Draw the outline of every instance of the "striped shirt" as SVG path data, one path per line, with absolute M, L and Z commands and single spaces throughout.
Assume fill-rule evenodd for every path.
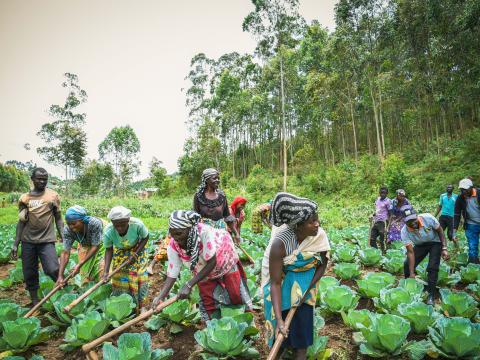
M 286 256 L 288 256 L 292 254 L 298 247 L 299 246 L 295 233 L 293 229 L 289 227 L 284 227 L 276 234 L 275 239 L 279 239 L 283 244 L 285 248 Z

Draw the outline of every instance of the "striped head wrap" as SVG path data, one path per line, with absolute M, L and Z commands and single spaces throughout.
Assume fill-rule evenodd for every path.
M 202 173 L 201 182 L 198 188 L 197 189 L 197 194 L 202 194 L 205 192 L 207 185 L 207 181 L 217 175 L 219 175 L 219 171 L 213 168 L 206 168 Z
M 271 214 L 271 220 L 275 226 L 281 226 L 282 224 L 286 224 L 292 228 L 299 223 L 305 221 L 317 211 L 317 205 L 315 202 L 305 198 L 298 197 L 292 194 L 281 192 L 274 197 Z
M 78 205 L 71 206 L 73 207 L 68 208 L 65 215 L 65 219 L 67 223 L 70 222 L 81 220 L 83 223 L 88 224 L 90 220 L 90 216 L 87 215 L 87 213 L 86 209 Z
M 191 262 L 190 269 L 193 270 L 198 262 L 199 254 L 199 249 L 198 230 L 197 225 L 201 218 L 199 214 L 194 211 L 188 210 L 177 210 L 172 213 L 169 220 L 169 227 L 172 229 L 185 229 L 190 228 L 190 230 L 187 239 L 187 247 L 186 251 L 187 255 L 191 257 Z

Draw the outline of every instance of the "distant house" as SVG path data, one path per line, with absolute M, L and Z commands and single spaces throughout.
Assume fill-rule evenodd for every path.
M 136 191 L 136 194 L 138 198 L 143 199 L 148 199 L 158 191 L 158 188 L 154 187 L 150 188 L 146 188 L 143 190 Z

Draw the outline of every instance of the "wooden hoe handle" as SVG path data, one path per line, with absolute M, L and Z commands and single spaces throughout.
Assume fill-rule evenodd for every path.
M 268 360 L 274 360 L 278 353 L 283 342 L 285 338 L 283 334 L 279 333 L 271 350 L 267 359 Z M 285 320 L 285 327 L 288 329 L 294 316 L 297 309 L 296 305 L 295 307 L 291 307 L 289 311 Z M 276 330 L 275 328 L 274 331 Z

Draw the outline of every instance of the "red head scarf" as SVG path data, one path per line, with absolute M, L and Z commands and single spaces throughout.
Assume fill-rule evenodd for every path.
M 234 214 L 238 213 L 237 212 L 237 206 L 240 205 L 245 204 L 247 203 L 247 199 L 243 197 L 239 196 L 236 196 L 232 202 L 230 206 Z

